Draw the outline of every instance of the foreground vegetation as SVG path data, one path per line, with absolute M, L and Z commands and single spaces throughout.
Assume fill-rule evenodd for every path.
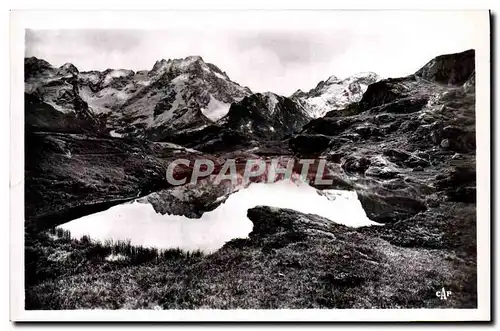
M 295 211 L 261 207 L 249 210 L 249 216 L 255 225 L 249 239 L 235 239 L 213 254 L 190 253 L 177 250 L 159 251 L 151 248 L 135 247 L 126 242 L 95 242 L 85 237 L 78 240 L 71 239 L 69 233 L 61 230 L 26 235 L 26 309 L 190 309 L 201 308 L 224 309 L 249 308 L 273 309 L 280 308 L 403 308 L 476 307 L 476 268 L 473 256 L 444 241 L 440 244 L 429 241 L 405 241 L 403 245 L 391 239 L 398 227 L 387 226 L 386 236 L 382 227 L 376 237 L 369 228 L 355 229 L 336 224 L 317 216 L 301 214 Z M 463 221 L 474 227 L 475 217 L 468 205 L 463 204 L 459 214 Z M 453 292 L 453 297 L 441 301 L 435 293 L 443 287 Z M 443 236 L 449 229 L 432 229 L 433 236 Z M 423 228 L 415 223 L 415 236 L 421 237 Z
M 162 264 L 174 266 L 197 261 L 204 255 L 200 252 L 186 252 L 179 249 L 159 250 L 154 248 L 131 245 L 130 241 L 107 241 L 103 242 L 92 240 L 86 235 L 79 239 L 72 239 L 69 231 L 58 228 L 43 232 L 25 232 L 25 263 L 26 309 L 64 309 L 69 306 L 77 307 L 88 299 L 87 305 L 96 303 L 97 298 L 87 297 L 78 297 L 73 295 L 88 288 L 89 283 L 72 284 L 69 295 L 61 295 L 59 285 L 61 280 L 80 275 L 103 275 L 114 272 L 121 272 L 135 266 L 142 266 Z M 108 299 L 106 299 L 110 309 L 120 308 L 120 297 L 124 294 L 113 290 L 107 293 Z M 105 293 L 96 293 L 97 297 Z

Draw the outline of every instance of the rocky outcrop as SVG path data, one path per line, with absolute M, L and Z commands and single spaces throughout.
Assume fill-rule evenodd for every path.
M 353 104 L 342 111 L 334 111 L 305 125 L 303 131 L 289 140 L 291 149 L 299 156 L 315 155 L 323 157 L 340 165 L 337 171 L 353 178 L 353 189 L 358 192 L 361 203 L 371 219 L 384 223 L 392 223 L 407 219 L 447 201 L 470 203 L 475 203 L 475 105 L 473 65 L 473 51 L 459 54 L 438 57 L 417 73 L 403 78 L 387 79 L 371 84 L 359 102 Z M 436 66 L 445 68 L 438 74 L 428 74 Z M 447 82 L 464 85 L 458 87 L 443 85 L 445 77 Z
M 270 140 L 276 140 L 295 133 L 301 130 L 303 125 L 309 122 L 311 119 L 306 113 L 302 106 L 291 99 L 269 92 L 263 94 L 259 93 L 253 94 L 244 98 L 239 102 L 232 104 L 227 115 L 218 122 L 221 126 L 255 136 L 259 138 Z
M 105 129 L 99 119 L 88 116 L 86 112 L 80 113 L 63 113 L 58 111 L 53 107 L 51 105 L 44 102 L 34 95 L 25 94 L 25 131 L 32 131 L 64 132 L 71 133 L 89 133 L 98 134 Z
M 471 76 L 475 70 L 475 50 L 471 49 L 460 53 L 442 55 L 435 58 L 429 62 L 416 72 L 415 75 L 430 81 L 449 85 L 462 86 Z
M 251 136 L 240 131 L 214 124 L 198 128 L 188 129 L 178 132 L 172 133 L 168 136 L 164 136 L 163 140 L 171 142 L 208 153 L 229 152 L 242 149 L 259 146 L 263 145 L 255 139 L 255 136 Z
M 25 213 L 27 225 L 43 228 L 63 223 L 70 220 L 106 209 L 114 205 L 161 190 L 170 186 L 165 177 L 165 170 L 170 161 L 179 157 L 191 159 L 199 155 L 180 146 L 129 139 L 102 137 L 86 134 L 51 133 L 33 132 L 26 135 L 25 201 L 26 205 Z
M 57 75 L 66 76 L 72 76 L 77 75 L 79 74 L 79 70 L 72 64 L 70 63 L 66 63 L 57 69 Z
M 310 134 L 298 134 L 293 137 L 289 140 L 290 148 L 296 152 L 303 155 L 311 155 L 318 154 L 325 150 L 330 145 L 331 141 L 331 137 L 325 135 L 317 134 L 312 135 Z
M 456 247 L 451 240 L 439 241 L 439 237 L 448 232 L 451 220 L 446 218 L 443 225 L 439 225 L 438 216 L 434 215 L 428 225 L 420 217 L 415 217 L 413 231 L 399 223 L 389 225 L 355 229 L 336 224 L 319 216 L 301 213 L 291 210 L 259 206 L 248 211 L 248 216 L 255 226 L 247 239 L 235 239 L 191 269 L 191 273 L 210 275 L 211 285 L 204 285 L 203 281 L 197 283 L 202 294 L 192 299 L 202 305 L 212 293 L 241 293 L 225 303 L 216 303 L 217 308 L 324 308 L 470 307 L 475 305 L 475 283 L 473 267 L 468 263 L 455 263 L 461 259 L 445 249 Z M 439 288 L 441 281 L 445 281 L 450 273 L 456 276 L 459 281 L 445 284 L 462 294 L 449 301 L 440 300 L 432 294 L 426 294 L 429 288 Z M 463 214 L 459 216 L 460 231 L 464 230 L 465 224 L 471 224 L 470 213 L 463 209 Z M 252 296 L 254 301 L 245 301 L 253 287 L 249 284 L 259 284 L 261 290 Z M 222 279 L 231 279 L 235 271 L 246 276 L 234 282 L 224 283 Z M 169 301 L 165 299 L 164 308 L 172 307 Z M 430 246 L 446 250 L 429 250 Z M 211 270 L 208 274 L 201 271 L 207 268 Z M 459 238 L 461 244 L 467 239 Z

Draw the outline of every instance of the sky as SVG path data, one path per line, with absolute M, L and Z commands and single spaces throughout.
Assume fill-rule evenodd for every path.
M 233 80 L 255 92 L 270 91 L 284 95 L 290 95 L 298 89 L 309 90 L 332 75 L 342 78 L 361 72 L 372 71 L 383 77 L 399 77 L 411 74 L 437 55 L 458 52 L 477 47 L 478 23 L 486 17 L 475 12 L 447 11 L 433 12 L 417 11 L 411 12 L 389 11 L 316 11 L 298 12 L 294 11 L 268 12 L 251 11 L 242 13 L 182 12 L 166 19 L 160 16 L 151 17 L 151 21 L 157 20 L 158 24 L 148 25 L 147 18 L 134 24 L 125 22 L 116 28 L 102 28 L 102 23 L 87 23 L 85 27 L 76 29 L 72 25 L 55 29 L 30 29 L 25 32 L 25 55 L 41 58 L 56 66 L 69 62 L 74 64 L 80 71 L 114 69 L 127 69 L 138 70 L 151 69 L 156 60 L 199 55 L 207 62 L 215 64 Z

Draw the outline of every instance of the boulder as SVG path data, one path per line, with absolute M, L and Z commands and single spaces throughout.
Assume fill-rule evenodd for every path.
M 342 167 L 346 172 L 363 173 L 370 167 L 371 161 L 367 157 L 350 155 L 344 158 L 341 165 Z
M 409 218 L 418 213 L 426 209 L 425 203 L 415 198 L 400 196 L 383 196 L 367 192 L 357 192 L 360 201 L 369 218 L 374 221 L 382 223 L 394 223 Z
M 306 155 L 309 154 L 318 154 L 325 150 L 329 145 L 332 138 L 321 134 L 299 134 L 292 137 L 289 141 L 289 145 L 292 150 L 297 153 Z

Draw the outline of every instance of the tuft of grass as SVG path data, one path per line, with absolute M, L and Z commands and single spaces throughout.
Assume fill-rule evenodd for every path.
M 202 251 L 188 252 L 177 249 L 161 250 L 151 247 L 135 246 L 129 241 L 117 241 L 107 240 L 103 242 L 94 240 L 87 236 L 76 239 L 72 237 L 69 231 L 58 228 L 52 228 L 44 232 L 34 232 L 26 231 L 25 236 L 25 267 L 26 309 L 58 309 L 69 306 L 75 307 L 80 306 L 83 299 L 73 298 L 64 298 L 68 289 L 63 286 L 66 280 L 72 277 L 106 274 L 113 271 L 124 272 L 138 266 L 152 265 L 166 263 L 183 265 L 186 260 L 198 260 L 203 257 Z M 119 307 L 123 293 L 116 293 L 116 300 L 111 298 L 105 299 L 112 303 L 109 307 Z M 88 279 L 77 285 L 78 290 L 85 291 L 91 286 Z M 125 257 L 118 259 L 105 259 L 113 255 L 119 255 Z M 96 303 L 97 298 L 93 298 L 92 302 Z M 71 288 L 71 292 L 78 291 Z M 107 277 L 103 277 L 105 283 Z

